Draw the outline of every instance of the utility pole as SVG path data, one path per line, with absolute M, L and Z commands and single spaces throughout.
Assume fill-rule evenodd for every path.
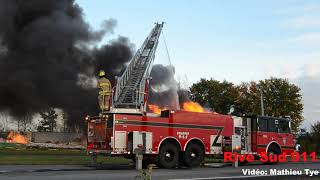
M 263 92 L 261 88 L 262 87 L 259 87 L 260 93 L 261 109 L 261 115 L 264 116 L 264 105 L 263 96 Z

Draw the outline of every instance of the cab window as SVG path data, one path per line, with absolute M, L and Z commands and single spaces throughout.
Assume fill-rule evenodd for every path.
M 258 131 L 264 131 L 264 132 L 268 131 L 268 123 L 267 119 L 261 118 L 259 118 L 258 121 L 258 128 L 259 126 Z
M 275 119 L 270 119 L 272 118 L 268 119 L 268 132 L 278 132 L 278 126 L 279 120 Z
M 289 121 L 287 120 L 279 120 L 279 133 L 290 133 Z
M 265 117 L 260 117 L 258 121 L 258 123 L 259 131 L 266 132 L 278 132 L 278 126 L 279 120 L 273 118 Z

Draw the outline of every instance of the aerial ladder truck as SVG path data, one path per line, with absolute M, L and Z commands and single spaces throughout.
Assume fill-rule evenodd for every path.
M 236 150 L 243 154 L 249 153 L 258 155 L 263 152 L 278 154 L 285 152 L 289 153 L 293 151 L 293 136 L 290 131 L 290 120 L 283 118 L 278 118 L 263 116 L 237 117 L 209 112 L 197 113 L 199 112 L 189 112 L 181 110 L 163 110 L 160 115 L 147 112 L 148 92 L 150 77 L 150 73 L 159 41 L 159 37 L 161 33 L 164 23 L 155 23 L 155 25 L 141 47 L 135 54 L 121 77 L 118 77 L 112 95 L 112 103 L 109 111 L 105 111 L 96 116 L 87 116 L 86 121 L 88 125 L 88 140 L 87 151 L 95 162 L 97 155 L 117 156 L 121 156 L 135 160 L 136 154 L 143 154 L 143 164 L 154 163 L 161 167 L 170 168 L 181 166 L 193 167 L 199 166 L 205 157 L 224 153 L 224 152 Z

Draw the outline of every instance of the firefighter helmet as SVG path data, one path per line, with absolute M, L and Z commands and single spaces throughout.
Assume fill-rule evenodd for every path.
M 99 75 L 100 77 L 105 76 L 105 71 L 101 70 L 100 69 Z

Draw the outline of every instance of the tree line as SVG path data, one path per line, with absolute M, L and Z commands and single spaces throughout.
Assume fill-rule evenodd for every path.
M 308 154 L 314 152 L 316 152 L 319 156 L 320 152 L 320 122 L 316 122 L 318 123 L 314 123 L 311 127 L 310 133 L 304 131 L 300 133 L 297 139 L 297 143 L 301 145 L 300 151 L 303 152 L 307 152 Z
M 263 97 L 264 111 L 265 115 L 277 117 L 290 117 L 292 120 L 292 127 L 294 131 L 297 131 L 299 126 L 303 120 L 303 109 L 301 89 L 297 86 L 286 79 L 272 77 L 268 79 L 257 81 L 246 82 L 236 85 L 225 80 L 224 81 L 220 81 L 213 79 L 202 79 L 198 82 L 193 84 L 190 89 L 191 98 L 203 106 L 221 114 L 246 115 L 261 115 L 262 112 L 261 107 L 261 97 Z
M 12 125 L 16 127 L 15 131 L 21 132 L 25 132 L 37 130 L 39 132 L 57 132 L 55 131 L 72 132 L 79 131 L 79 128 L 75 128 L 78 126 L 73 126 L 67 123 L 68 118 L 67 113 L 63 111 L 59 113 L 53 108 L 47 107 L 49 108 L 44 108 L 40 113 L 39 111 L 40 119 L 38 119 L 38 123 L 33 122 L 34 117 L 35 118 L 34 114 L 29 113 L 23 116 L 17 117 L 18 118 L 13 118 L 11 117 L 9 112 L 7 111 L 0 112 L 0 132 L 10 131 L 12 127 L 9 126 L 13 126 Z M 63 127 L 59 127 L 59 130 L 57 124 L 58 114 L 62 115 L 60 116 L 61 119 L 63 123 Z M 82 129 L 86 128 L 85 127 L 81 127 Z

